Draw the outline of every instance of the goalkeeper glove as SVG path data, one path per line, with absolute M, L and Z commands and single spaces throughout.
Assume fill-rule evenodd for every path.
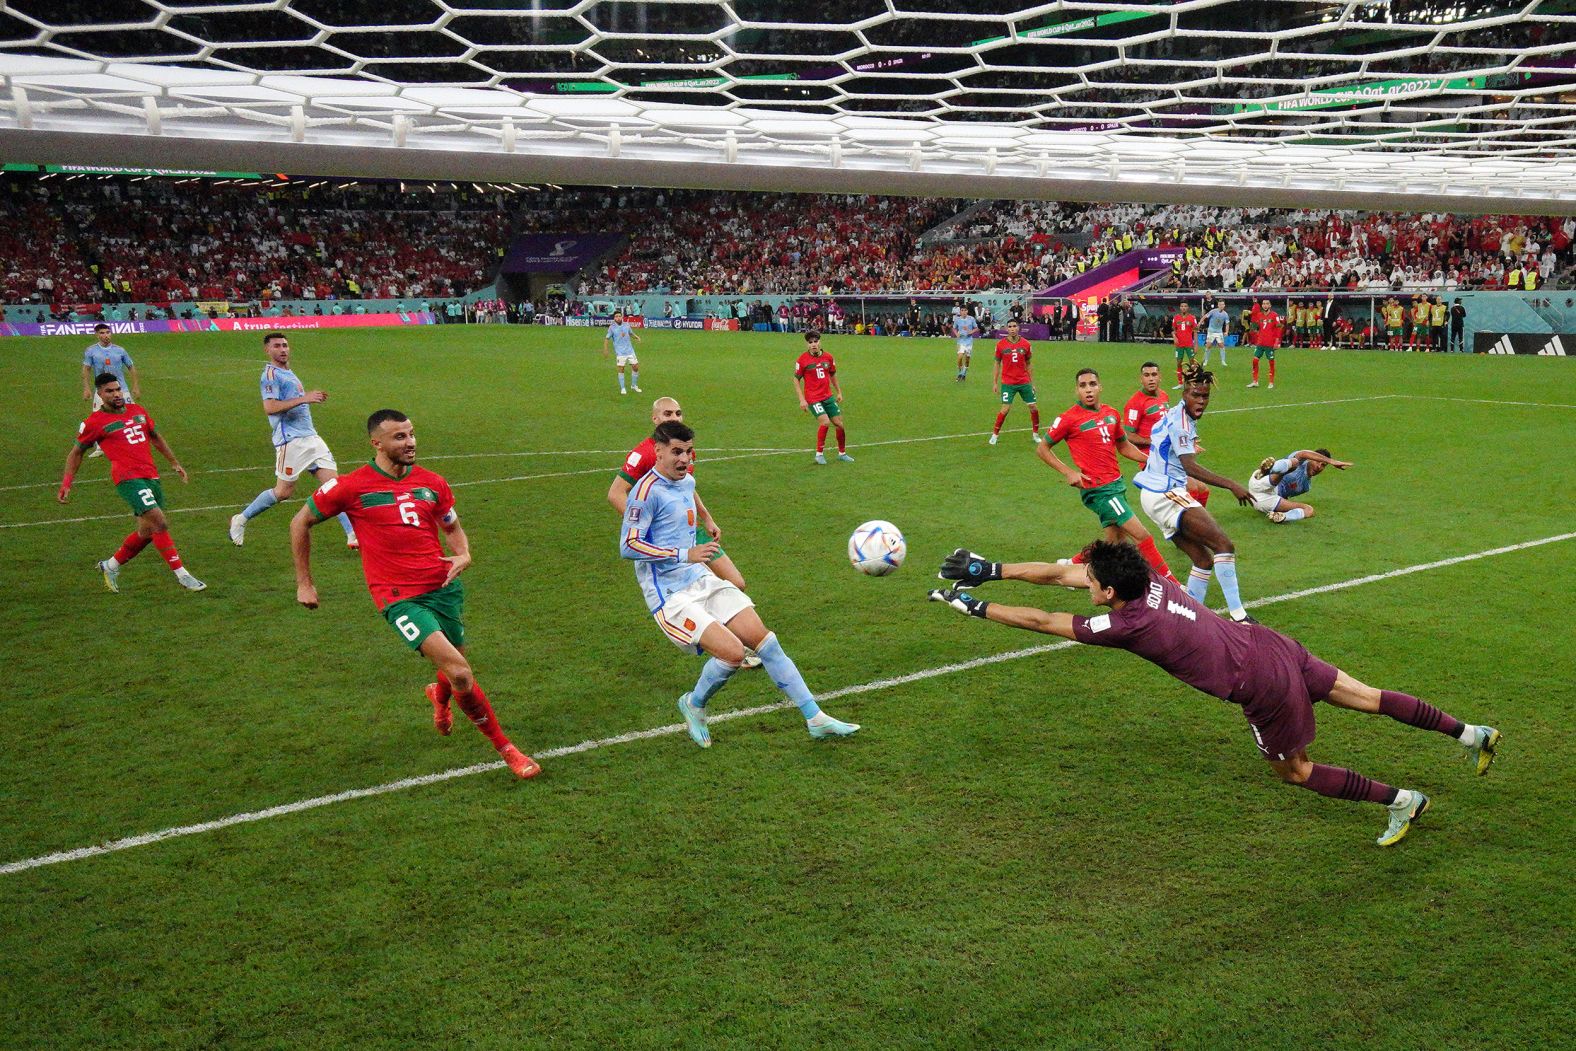
M 954 589 L 936 589 L 930 591 L 928 596 L 931 601 L 942 602 L 963 614 L 986 619 L 989 602 L 976 599 L 965 592 Z
M 1002 563 L 987 561 L 984 556 L 960 547 L 945 559 L 938 575 L 939 579 L 959 581 L 963 587 L 978 587 L 984 583 L 1002 579 Z

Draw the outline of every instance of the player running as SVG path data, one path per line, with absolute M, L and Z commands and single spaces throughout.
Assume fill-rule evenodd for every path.
M 1268 380 L 1268 389 L 1273 389 L 1275 381 L 1275 352 L 1280 343 L 1282 323 L 1280 316 L 1274 311 L 1269 300 L 1264 299 L 1254 321 L 1255 327 L 1253 336 L 1254 348 L 1254 359 L 1252 365 L 1252 378 L 1247 388 L 1259 387 L 1260 360 L 1267 357 L 1269 365 Z
M 1140 386 L 1124 406 L 1124 430 L 1129 441 L 1147 457 L 1151 444 L 1151 436 L 1154 425 L 1162 418 L 1168 408 L 1169 394 L 1161 388 L 1158 363 L 1150 361 L 1141 365 Z M 1188 493 L 1202 506 L 1206 507 L 1211 493 L 1207 486 L 1190 479 L 1187 485 Z
M 1146 561 L 1162 575 L 1173 580 L 1169 566 L 1159 552 L 1150 533 L 1136 517 L 1127 500 L 1126 488 L 1117 460 L 1117 454 L 1143 464 L 1147 456 L 1127 440 L 1121 429 L 1121 418 L 1114 408 L 1100 402 L 1102 387 L 1096 370 L 1084 367 L 1075 376 L 1077 402 L 1054 419 L 1036 453 L 1048 465 L 1063 475 L 1069 485 L 1077 489 L 1084 505 L 1098 517 L 1105 539 L 1115 541 L 1125 535 L 1136 545 Z M 1052 446 L 1065 439 L 1076 469 L 1068 467 L 1055 454 Z
M 641 336 L 635 333 L 622 310 L 615 310 L 605 334 L 603 349 L 604 359 L 612 350 L 621 395 L 627 395 L 625 367 L 630 369 L 630 386 L 637 393 L 643 392 L 639 386 L 639 363 L 632 343 L 642 341 Z
M 1230 315 L 1223 300 L 1217 300 L 1214 308 L 1205 315 L 1206 335 L 1201 363 L 1206 367 L 1209 363 L 1209 354 L 1212 347 L 1217 348 L 1221 367 L 1227 367 L 1226 350 L 1226 339 L 1230 326 Z
M 1293 522 L 1313 517 L 1315 512 L 1311 505 L 1290 499 L 1307 493 L 1311 488 L 1312 480 L 1328 466 L 1343 470 L 1354 465 L 1349 462 L 1334 460 L 1327 449 L 1296 451 L 1279 460 L 1273 457 L 1265 458 L 1250 479 L 1247 488 L 1253 499 L 1253 507 L 1267 516 L 1272 523 Z
M 1013 398 L 1020 398 L 1026 405 L 1030 413 L 1032 437 L 1036 444 L 1041 442 L 1039 414 L 1030 368 L 1032 354 L 1031 343 L 1020 336 L 1020 324 L 1016 320 L 1007 322 L 1005 339 L 998 341 L 995 352 L 995 375 L 992 388 L 1000 397 L 1002 407 L 996 417 L 988 445 L 996 445 L 1003 425 L 1010 412 Z
M 110 325 L 99 323 L 94 329 L 96 341 L 84 350 L 82 372 L 83 400 L 91 401 L 93 412 L 102 408 L 102 400 L 95 391 L 94 380 L 97 375 L 107 372 L 115 375 L 120 381 L 123 392 L 130 390 L 132 403 L 140 399 L 140 376 L 128 352 L 112 340 Z M 104 456 L 102 449 L 95 445 L 88 457 Z
M 972 313 L 964 311 L 953 316 L 952 332 L 956 341 L 958 372 L 957 381 L 965 381 L 971 360 L 974 339 L 979 330 L 979 325 Z
M 844 396 L 836 375 L 836 363 L 831 355 L 822 350 L 819 331 L 812 329 L 803 334 L 807 349 L 795 362 L 794 381 L 801 411 L 812 411 L 818 421 L 815 464 L 826 465 L 824 448 L 829 426 L 835 427 L 839 461 L 853 462 L 853 458 L 846 452 L 846 437 L 840 403 Z
M 1198 603 L 1205 601 L 1211 576 L 1216 576 L 1232 620 L 1251 621 L 1240 599 L 1233 544 L 1207 510 L 1188 491 L 1188 478 L 1231 491 L 1242 505 L 1250 504 L 1251 496 L 1243 486 L 1197 464 L 1196 422 L 1206 412 L 1214 381 L 1212 374 L 1196 365 L 1187 373 L 1182 399 L 1154 425 L 1147 464 L 1132 480 L 1140 495 L 1140 505 L 1166 538 L 1171 540 L 1194 562 L 1185 588 Z
M 366 424 L 375 459 L 346 475 L 325 481 L 306 501 L 290 525 L 297 584 L 297 601 L 310 610 L 320 605 L 310 568 L 310 529 L 330 517 L 349 513 L 361 539 L 361 563 L 375 606 L 410 649 L 427 658 L 437 670 L 437 681 L 425 687 L 438 733 L 447 737 L 452 727 L 451 698 L 491 743 L 512 773 L 523 780 L 541 772 L 538 763 L 515 746 L 505 734 L 464 653 L 463 586 L 458 576 L 472 563 L 469 542 L 456 513 L 451 487 L 441 476 L 415 463 L 417 445 L 412 422 L 401 412 L 387 408 L 371 414 Z M 445 557 L 439 535 L 440 527 L 453 554 Z
M 190 478 L 144 407 L 126 399 L 120 379 L 110 371 L 96 376 L 95 391 L 102 407 L 93 411 L 79 427 L 76 440 L 68 454 L 56 500 L 65 505 L 85 453 L 96 446 L 103 450 L 110 463 L 112 484 L 136 517 L 137 526 L 111 558 L 95 563 L 109 592 L 119 593 L 118 572 L 151 541 L 183 587 L 190 591 L 202 591 L 207 587 L 185 568 L 168 530 L 162 487 L 149 447 L 157 448 L 185 484 Z
M 1042 563 L 1000 564 L 961 548 L 945 561 L 939 576 L 959 584 L 930 592 L 929 597 L 969 615 L 1090 645 L 1125 649 L 1159 666 L 1175 678 L 1207 694 L 1241 706 L 1261 754 L 1284 781 L 1333 798 L 1378 803 L 1388 807 L 1388 824 L 1377 845 L 1390 847 L 1406 836 L 1411 824 L 1430 808 L 1430 798 L 1418 791 L 1391 787 L 1346 769 L 1313 763 L 1306 753 L 1316 733 L 1313 703 L 1324 699 L 1335 706 L 1369 714 L 1381 714 L 1408 725 L 1445 734 L 1463 744 L 1481 777 L 1493 762 L 1502 734 L 1493 727 L 1468 724 L 1410 695 L 1371 687 L 1311 654 L 1295 640 L 1258 624 L 1239 625 L 1215 616 L 1176 585 L 1157 576 L 1128 545 L 1096 541 L 1088 550 L 1088 566 L 1061 566 Z M 1041 585 L 1087 587 L 1091 602 L 1110 611 L 1089 617 L 982 601 L 958 589 L 1000 579 L 1021 580 Z
M 654 467 L 631 489 L 618 538 L 620 556 L 635 562 L 635 574 L 653 618 L 668 639 L 687 652 L 710 654 L 693 689 L 677 700 L 693 742 L 704 748 L 711 742 L 704 706 L 742 665 L 748 647 L 755 650 L 774 683 L 800 711 L 813 738 L 852 735 L 860 726 L 839 721 L 821 711 L 791 658 L 761 620 L 749 595 L 703 567 L 720 549 L 715 541 L 697 544 L 694 530 L 697 514 L 694 479 L 688 470 L 693 457 L 694 430 L 676 419 L 658 424 L 652 436 L 656 454 Z
M 268 417 L 275 451 L 276 484 L 270 489 L 264 489 L 249 505 L 229 519 L 229 537 L 236 546 L 244 545 L 246 525 L 250 520 L 278 503 L 291 497 L 302 474 L 310 473 L 320 486 L 337 476 L 337 463 L 323 439 L 315 431 L 309 405 L 326 401 L 327 393 L 320 390 L 308 391 L 289 366 L 291 351 L 288 339 L 282 332 L 270 332 L 263 337 L 263 347 L 270 362 L 263 367 L 260 381 L 263 410 Z M 349 517 L 341 513 L 338 518 L 346 536 L 347 548 L 357 550 L 358 542 Z
M 1196 362 L 1195 347 L 1198 318 L 1193 315 L 1189 304 L 1183 301 L 1177 314 L 1173 317 L 1172 322 L 1175 350 L 1177 383 L 1172 389 L 1181 389 L 1184 371 L 1184 356 L 1190 364 Z

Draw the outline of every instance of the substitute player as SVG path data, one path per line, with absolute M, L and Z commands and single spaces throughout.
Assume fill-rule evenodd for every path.
M 83 422 L 67 458 L 56 500 L 65 505 L 85 453 L 96 446 L 102 449 L 111 466 L 111 478 L 118 494 L 129 506 L 138 523 L 113 556 L 96 564 L 107 590 L 118 593 L 118 573 L 151 541 L 183 587 L 190 591 L 203 591 L 206 586 L 185 568 L 168 530 L 161 483 L 149 447 L 157 448 L 185 484 L 189 477 L 145 408 L 125 398 L 121 382 L 111 371 L 96 376 L 95 389 L 102 407 L 93 411 Z
M 694 480 L 688 469 L 693 455 L 694 431 L 685 424 L 672 419 L 657 426 L 652 436 L 656 451 L 655 465 L 630 492 L 619 536 L 619 555 L 635 562 L 635 575 L 654 620 L 667 638 L 687 652 L 710 654 L 693 689 L 677 700 L 691 737 L 701 748 L 711 745 L 704 706 L 741 666 L 748 647 L 754 650 L 774 683 L 800 711 L 812 738 L 846 736 L 858 731 L 859 725 L 841 722 L 821 711 L 797 668 L 755 610 L 753 602 L 741 589 L 703 568 L 719 549 L 715 541 L 697 544 L 694 529 L 697 518 Z
M 1231 619 L 1251 622 L 1239 595 L 1234 545 L 1208 511 L 1188 493 L 1189 478 L 1231 491 L 1241 504 L 1249 505 L 1252 496 L 1240 485 L 1197 464 L 1196 422 L 1206 412 L 1214 381 L 1212 374 L 1196 365 L 1187 375 L 1180 404 L 1168 410 L 1153 428 L 1147 464 L 1132 480 L 1140 495 L 1140 505 L 1166 538 L 1172 540 L 1193 562 L 1186 589 L 1200 604 L 1205 600 L 1211 575 L 1217 578 Z
M 853 462 L 853 458 L 846 452 L 846 436 L 840 404 L 845 397 L 836 375 L 836 364 L 832 356 L 822 349 L 818 330 L 810 329 L 803 334 L 807 350 L 795 361 L 794 382 L 801 410 L 812 412 L 818 421 L 815 464 L 826 465 L 824 447 L 829 427 L 835 427 L 839 461 Z
M 953 316 L 952 332 L 956 341 L 958 372 L 956 379 L 961 382 L 965 380 L 970 365 L 974 340 L 979 331 L 979 324 L 971 312 L 961 311 Z
M 1282 323 L 1280 317 L 1273 309 L 1269 300 L 1264 299 L 1255 318 L 1254 343 L 1254 359 L 1252 365 L 1252 378 L 1247 388 L 1259 387 L 1260 360 L 1266 358 L 1269 364 L 1268 389 L 1273 389 L 1275 380 L 1275 352 L 1280 343 Z
M 1207 367 L 1211 348 L 1217 348 L 1221 367 L 1227 367 L 1226 348 L 1226 338 L 1229 332 L 1231 318 L 1223 300 L 1217 300 L 1214 308 L 1205 315 L 1206 335 L 1201 363 Z
M 1175 350 L 1177 383 L 1172 389 L 1181 389 L 1184 371 L 1184 357 L 1189 365 L 1196 362 L 1195 349 L 1197 325 L 1198 319 L 1192 314 L 1190 305 L 1183 301 L 1177 314 L 1173 317 L 1172 322 Z
M 1270 457 L 1263 460 L 1250 479 L 1247 488 L 1253 499 L 1253 507 L 1267 516 L 1272 523 L 1292 522 L 1314 517 L 1313 506 L 1291 499 L 1306 494 L 1311 488 L 1312 480 L 1328 466 L 1341 470 L 1351 467 L 1352 463 L 1333 459 L 1327 449 L 1296 451 L 1281 459 Z
M 376 608 L 410 648 L 427 658 L 437 670 L 437 681 L 426 687 L 437 731 L 447 737 L 452 727 L 451 698 L 491 743 L 514 775 L 525 780 L 540 772 L 539 764 L 510 743 L 465 656 L 464 589 L 459 577 L 471 562 L 470 544 L 455 511 L 452 490 L 441 476 L 416 464 L 416 440 L 412 423 L 401 411 L 385 409 L 373 413 L 366 423 L 374 461 L 318 487 L 291 522 L 291 537 L 297 582 L 297 601 L 310 610 L 320 605 L 310 568 L 310 528 L 342 512 L 350 515 L 360 536 L 362 569 Z M 445 557 L 439 535 L 440 527 L 453 554 Z
M 1162 575 L 1171 578 L 1170 568 L 1159 552 L 1150 533 L 1136 517 L 1128 503 L 1126 487 L 1117 462 L 1117 454 L 1143 464 L 1147 456 L 1124 437 L 1120 416 L 1114 408 L 1100 402 L 1102 388 L 1097 371 L 1084 367 L 1075 375 L 1076 402 L 1053 420 L 1036 452 L 1044 462 L 1063 475 L 1069 485 L 1077 489 L 1084 505 L 1098 517 L 1105 539 L 1115 541 L 1125 535 L 1136 545 L 1146 561 Z M 1054 453 L 1053 446 L 1065 439 L 1076 468 L 1066 466 Z
M 992 389 L 999 395 L 1002 406 L 996 417 L 989 444 L 996 445 L 1003 425 L 1010 412 L 1013 399 L 1018 397 L 1025 403 L 1030 413 L 1032 437 L 1036 444 L 1041 442 L 1039 413 L 1030 367 L 1032 351 L 1030 342 L 1021 337 L 1019 324 L 1016 320 L 1007 322 L 1005 339 L 998 341 L 995 352 L 995 375 Z
M 1464 745 L 1481 777 L 1493 762 L 1502 735 L 1494 727 L 1468 724 L 1411 695 L 1371 687 L 1313 655 L 1295 640 L 1258 624 L 1238 625 L 1216 617 L 1176 585 L 1157 576 L 1128 545 L 1097 541 L 1088 548 L 1088 566 L 1063 566 L 1040 563 L 1000 564 L 961 548 L 945 561 L 939 576 L 970 588 L 995 579 L 1020 580 L 1042 585 L 1087 588 L 1092 604 L 1110 610 L 1091 617 L 983 601 L 955 588 L 932 590 L 928 596 L 965 614 L 1090 645 L 1124 649 L 1146 659 L 1196 690 L 1241 706 L 1261 755 L 1282 780 L 1332 798 L 1383 804 L 1389 810 L 1386 831 L 1376 839 L 1379 846 L 1395 845 L 1431 804 L 1420 791 L 1394 788 L 1346 769 L 1313 763 L 1306 753 L 1317 732 L 1313 704 L 1324 699 L 1336 707 L 1386 716 L 1404 724 L 1448 735 Z
M 642 392 L 639 386 L 639 363 L 632 343 L 643 341 L 626 319 L 623 311 L 616 309 L 604 337 L 603 356 L 608 357 L 611 348 L 614 358 L 621 395 L 627 395 L 625 367 L 630 369 L 630 386 L 637 394 Z
M 253 518 L 293 495 L 297 483 L 304 474 L 311 474 L 320 486 L 337 476 L 337 463 L 323 439 L 315 431 L 309 405 L 326 401 L 327 393 L 320 390 L 309 391 L 289 367 L 291 350 L 288 338 L 281 332 L 270 332 L 263 337 L 263 347 L 269 360 L 262 370 L 260 382 L 263 410 L 268 417 L 275 454 L 276 484 L 270 489 L 264 489 L 249 505 L 229 519 L 229 537 L 236 546 L 244 545 L 246 524 Z M 338 518 L 346 536 L 347 547 L 355 551 L 358 542 L 349 517 L 341 513 Z
M 1392 296 L 1386 299 L 1381 310 L 1387 337 L 1387 345 L 1389 349 L 1398 351 L 1402 349 L 1405 315 L 1404 309 L 1396 298 Z

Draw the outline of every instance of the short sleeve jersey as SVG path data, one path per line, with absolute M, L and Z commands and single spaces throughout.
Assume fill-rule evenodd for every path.
M 1262 346 L 1271 346 L 1279 340 L 1281 319 L 1275 311 L 1262 312 L 1258 319 L 1256 335 L 1258 344 Z
M 979 324 L 971 314 L 962 314 L 954 319 L 955 334 L 957 339 L 971 341 L 979 331 Z
M 1208 313 L 1205 317 L 1208 333 L 1224 333 L 1228 327 L 1230 315 L 1224 309 L 1216 308 Z
M 150 441 L 155 432 L 155 423 L 145 408 L 129 401 L 118 414 L 104 409 L 94 411 L 79 426 L 76 442 L 85 451 L 96 443 L 110 462 L 112 483 L 117 484 L 130 479 L 155 479 L 159 477 L 152 455 Z
M 113 343 L 106 347 L 102 347 L 96 342 L 84 350 L 83 364 L 90 369 L 93 377 L 106 372 L 115 375 L 124 388 L 126 384 L 125 368 L 135 366 L 129 354 L 122 346 Z
M 296 439 L 312 436 L 316 434 L 309 406 L 303 403 L 281 412 L 268 415 L 273 445 L 277 447 Z M 284 401 L 301 397 L 305 394 L 304 385 L 292 371 L 270 363 L 264 366 L 260 380 L 261 397 L 265 400 Z
M 1181 460 L 1182 455 L 1196 454 L 1197 440 L 1193 419 L 1187 415 L 1184 404 L 1180 403 L 1165 412 L 1152 431 L 1148 459 L 1145 465 L 1133 478 L 1133 484 L 1143 490 L 1159 493 L 1187 487 L 1188 477 Z
M 1192 347 L 1195 343 L 1198 318 L 1191 314 L 1178 314 L 1173 319 L 1172 325 L 1175 343 L 1176 347 Z
M 634 354 L 632 342 L 632 327 L 628 321 L 620 323 L 614 323 L 609 325 L 606 332 L 606 338 L 612 341 L 615 354 L 621 356 L 629 356 Z
M 1121 476 L 1114 445 L 1121 436 L 1120 418 L 1115 409 L 1102 403 L 1093 410 L 1074 404 L 1054 419 L 1046 434 L 1046 441 L 1052 444 L 1066 439 L 1074 463 L 1091 482 L 1086 488 L 1095 488 L 1119 480 Z
M 656 460 L 654 439 L 648 437 L 631 450 L 618 472 L 618 476 L 633 485 L 654 468 Z M 688 471 L 692 477 L 694 473 L 694 462 L 692 458 Z
M 455 500 L 448 482 L 437 474 L 417 464 L 399 479 L 381 470 L 376 463 L 370 463 L 322 484 L 307 500 L 317 517 L 328 518 L 344 512 L 350 518 L 360 545 L 361 561 L 367 585 L 377 608 L 442 588 L 449 569 L 439 535 L 439 523 L 453 521 Z
M 1016 342 L 1005 339 L 998 341 L 994 358 L 1001 363 L 1001 383 L 1007 385 L 1024 385 L 1032 383 L 1030 368 L 1032 353 L 1030 341 L 1020 337 Z
M 1311 478 L 1307 461 L 1300 460 L 1291 469 L 1281 473 L 1281 478 L 1276 487 L 1276 491 L 1279 496 L 1290 499 L 1311 491 Z
M 836 372 L 836 364 L 831 355 L 824 352 L 817 356 L 806 351 L 796 360 L 794 376 L 803 381 L 805 400 L 810 403 L 823 401 L 831 397 L 831 378 Z
M 1129 399 L 1124 408 L 1124 428 L 1130 437 L 1142 445 L 1148 445 L 1154 425 L 1166 411 L 1169 397 L 1166 391 L 1160 389 L 1153 397 L 1140 389 Z

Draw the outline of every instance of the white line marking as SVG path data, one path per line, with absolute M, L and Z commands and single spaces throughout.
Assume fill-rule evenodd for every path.
M 1507 406 L 1540 407 L 1568 409 L 1576 409 L 1576 405 L 1559 403 L 1548 403 L 1525 401 L 1512 401 L 1496 399 L 1479 399 L 1444 396 L 1398 394 L 1391 397 L 1415 400 L 1428 400 Z
M 49 865 L 89 858 L 171 839 L 200 834 L 349 801 L 396 792 L 505 768 L 501 760 L 462 767 L 307 799 L 191 825 L 180 826 L 0 865 L 0 875 L 9 875 Z M 1573 539 L 1576 532 L 1560 534 L 1249 601 L 1245 606 L 1255 608 L 1331 592 Z M 816 696 L 820 702 L 876 691 L 986 666 L 1071 648 L 1078 643 L 1062 640 L 840 688 Z M 550 760 L 611 746 L 687 732 L 684 723 L 676 723 L 532 753 L 539 760 Z M 712 715 L 710 724 L 751 717 L 789 707 L 791 702 L 783 701 Z
M 599 474 L 616 474 L 617 467 L 600 466 L 595 468 L 529 474 L 455 482 L 451 483 L 451 488 Z M 1214 415 L 1262 410 L 1371 401 L 1399 397 L 1395 395 L 1376 395 L 1364 397 L 1304 402 L 1270 404 L 1215 410 Z M 992 432 L 981 431 L 945 435 L 866 442 L 849 447 L 856 449 L 985 436 Z M 771 449 L 720 456 L 707 456 L 698 462 L 703 465 L 742 459 L 784 455 L 809 455 L 810 449 Z M 0 523 L 0 530 L 93 521 L 123 519 L 125 514 L 103 515 L 9 523 Z M 165 514 L 190 513 L 239 508 L 239 503 L 197 507 L 166 509 Z M 483 455 L 490 454 L 450 454 L 424 457 L 422 461 Z M 228 468 L 208 473 L 219 473 L 255 469 L 251 468 Z M 34 483 L 32 487 L 53 486 L 59 483 Z M 520 455 L 560 455 L 556 454 L 521 453 Z M 618 450 L 619 455 L 628 450 Z

